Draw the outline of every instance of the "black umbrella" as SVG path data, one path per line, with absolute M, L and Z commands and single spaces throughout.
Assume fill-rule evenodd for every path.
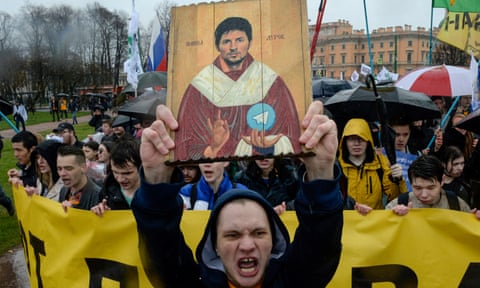
M 101 98 L 109 100 L 109 97 L 107 95 L 99 93 L 86 93 L 85 95 L 86 97 Z
M 156 107 L 161 104 L 166 104 L 166 89 L 162 89 L 160 92 L 152 91 L 148 91 L 128 102 L 120 107 L 118 111 L 119 114 L 125 115 L 141 119 L 149 118 L 150 119 L 155 119 L 156 115 Z
M 476 110 L 469 114 L 463 119 L 456 123 L 455 127 L 467 130 L 477 134 L 480 134 L 480 108 L 477 108 Z
M 57 92 L 56 97 L 63 97 L 68 98 L 70 95 L 66 93 L 58 93 Z
M 343 80 L 331 78 L 322 78 L 320 79 L 316 79 L 312 81 L 312 91 L 313 99 L 319 100 L 324 102 L 330 97 L 340 91 L 348 89 L 352 89 L 353 87 L 347 80 Z
M 0 110 L 5 116 L 13 113 L 13 104 L 6 100 L 2 98 L 0 98 Z
M 167 86 L 167 73 L 165 72 L 156 71 L 153 71 L 144 73 L 138 75 L 138 79 L 137 90 L 144 90 L 147 88 L 151 88 L 159 86 L 166 88 Z
M 398 87 L 378 87 L 377 90 L 382 99 L 385 104 L 387 113 L 386 113 L 388 120 L 399 120 L 407 122 L 412 122 L 417 120 L 441 118 L 441 113 L 429 97 L 422 93 L 409 91 Z M 377 114 L 376 98 L 374 90 L 370 88 L 361 86 L 352 89 L 340 91 L 326 101 L 325 106 L 332 114 L 335 119 L 341 119 L 362 118 L 368 121 L 378 121 L 380 120 Z

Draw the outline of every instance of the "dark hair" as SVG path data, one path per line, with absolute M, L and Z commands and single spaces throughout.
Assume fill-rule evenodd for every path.
M 102 119 L 102 124 L 108 124 L 111 128 L 112 124 L 112 119 L 108 118 L 110 119 Z
M 116 143 L 112 141 L 103 141 L 103 142 L 99 144 L 102 145 L 106 148 L 108 153 L 112 153 L 111 152 Z
M 224 34 L 230 31 L 237 30 L 245 32 L 249 41 L 251 41 L 252 37 L 252 27 L 248 20 L 244 18 L 238 17 L 231 17 L 224 19 L 217 27 L 215 31 L 215 44 L 218 50 L 220 40 L 223 34 Z
M 21 131 L 13 136 L 11 140 L 12 143 L 19 143 L 21 142 L 25 148 L 29 150 L 30 149 L 38 145 L 38 141 L 36 136 L 31 132 L 29 131 Z
M 125 167 L 127 164 L 127 162 L 132 162 L 138 169 L 141 165 L 141 160 L 139 150 L 139 143 L 136 141 L 128 139 L 124 139 L 119 141 L 118 141 L 112 149 L 110 153 L 110 159 L 111 163 L 117 166 L 121 167 Z
M 98 151 L 99 147 L 99 143 L 98 143 L 94 141 L 89 141 L 84 144 L 84 146 L 89 148 L 95 151 Z
M 70 145 L 66 145 L 59 148 L 58 149 L 58 156 L 64 157 L 67 156 L 75 156 L 75 158 L 76 162 L 80 165 L 86 164 L 86 157 L 82 149 L 75 146 Z
M 446 174 L 450 174 L 448 173 L 452 172 L 447 170 L 448 163 L 453 161 L 456 159 L 460 158 L 464 158 L 465 159 L 463 152 L 456 146 L 447 146 L 441 155 L 441 160 L 444 165 L 444 169 Z
M 430 179 L 434 178 L 441 183 L 443 175 L 443 166 L 441 161 L 437 157 L 429 155 L 422 155 L 412 162 L 408 170 L 408 176 L 411 183 L 413 183 L 413 179 L 418 177 L 425 179 Z

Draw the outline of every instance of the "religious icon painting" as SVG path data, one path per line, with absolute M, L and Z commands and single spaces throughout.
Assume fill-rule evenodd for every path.
M 305 0 L 241 0 L 192 5 L 172 8 L 169 41 L 169 56 L 167 104 L 178 119 L 179 129 L 173 133 L 176 148 L 170 156 L 169 162 L 201 162 L 271 157 L 293 157 L 309 154 L 298 141 L 302 131 L 300 123 L 311 100 L 311 84 L 308 39 L 308 24 Z

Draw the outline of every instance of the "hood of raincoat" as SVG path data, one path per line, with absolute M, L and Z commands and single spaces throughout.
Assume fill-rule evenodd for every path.
M 345 162 L 349 162 L 348 158 L 349 152 L 346 143 L 346 137 L 355 135 L 359 137 L 368 142 L 366 153 L 366 157 L 365 162 L 370 162 L 374 160 L 375 151 L 373 137 L 368 123 L 365 119 L 355 118 L 348 121 L 345 127 L 339 144 L 341 149 L 339 151 L 339 157 L 340 161 Z

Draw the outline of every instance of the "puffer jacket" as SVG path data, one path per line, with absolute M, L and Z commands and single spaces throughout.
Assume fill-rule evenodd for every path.
M 404 179 L 397 183 L 392 183 L 391 176 L 390 165 L 386 156 L 379 154 L 375 151 L 373 139 L 368 123 L 363 119 L 351 119 L 346 125 L 339 144 L 339 159 L 343 174 L 347 183 L 347 193 L 343 192 L 359 203 L 368 205 L 374 209 L 384 209 L 385 203 L 382 198 L 385 194 L 387 202 L 393 200 L 399 195 L 399 191 L 407 191 Z M 358 167 L 349 160 L 349 154 L 346 143 L 346 137 L 354 135 L 358 136 L 367 141 L 366 158 L 361 166 Z

